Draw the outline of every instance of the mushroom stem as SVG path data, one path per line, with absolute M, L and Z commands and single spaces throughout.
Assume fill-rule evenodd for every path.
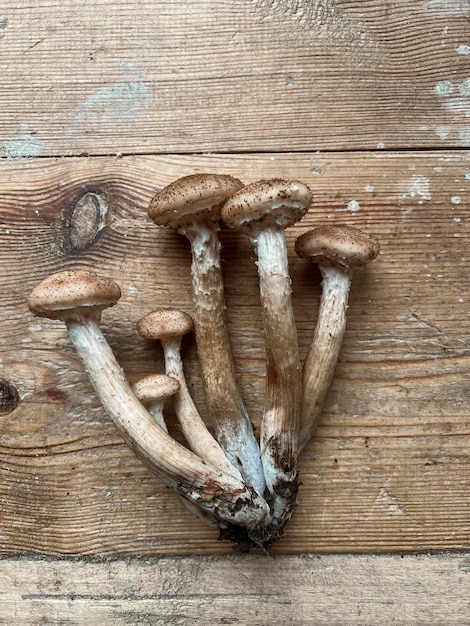
M 195 227 L 184 227 L 184 233 L 191 243 L 192 251 L 192 260 L 191 269 L 193 288 L 194 320 L 197 349 L 201 367 L 208 411 L 212 421 L 216 438 L 226 453 L 228 458 L 244 477 L 245 481 L 249 484 L 260 494 L 264 494 L 265 484 L 260 458 L 260 449 L 253 432 L 253 428 L 236 380 L 235 369 L 225 315 L 225 304 L 223 282 L 220 260 L 220 244 L 215 227 L 208 227 L 200 223 Z
M 232 176 L 212 174 L 195 174 L 178 179 L 156 194 L 150 203 L 149 216 L 157 224 L 171 227 L 188 238 L 191 244 L 192 258 L 191 272 L 193 285 L 194 321 L 197 345 L 209 415 L 213 425 L 216 438 L 224 450 L 230 462 L 238 469 L 247 484 L 251 486 L 260 494 L 264 494 L 265 484 L 258 443 L 236 380 L 234 363 L 225 316 L 224 290 L 220 258 L 220 243 L 218 237 L 221 205 L 244 185 Z
M 301 415 L 300 450 L 304 447 L 311 437 L 316 427 L 331 385 L 343 340 L 346 324 L 346 313 L 352 277 L 355 270 L 360 269 L 376 257 L 379 251 L 379 245 L 375 238 L 355 228 L 346 226 L 325 225 L 306 232 L 296 240 L 295 249 L 298 255 L 318 265 L 323 277 L 321 303 L 313 339 L 304 363 L 303 378 L 303 395 Z
M 263 466 L 267 484 L 271 492 L 279 494 L 280 485 L 292 485 L 296 482 L 297 472 L 297 448 L 300 404 L 302 395 L 301 378 L 301 370 L 296 329 L 291 300 L 291 283 L 288 266 L 286 244 L 283 229 L 279 227 L 267 229 L 254 229 L 251 237 L 257 256 L 260 292 L 265 333 L 267 378 L 266 385 L 266 397 L 261 428 L 261 450 Z M 281 510 L 273 511 L 274 516 L 282 516 L 285 506 L 284 497 L 288 498 L 291 505 L 296 493 L 295 487 L 295 494 L 287 493 L 282 497 L 274 498 Z
M 132 386 L 132 390 L 141 403 L 146 407 L 149 413 L 160 426 L 168 433 L 168 429 L 163 414 L 165 400 L 170 397 L 174 397 L 180 386 L 178 380 L 162 374 L 153 374 L 142 379 Z M 195 504 L 179 494 L 180 499 L 186 508 L 206 523 L 214 527 L 220 526 L 215 516 L 208 513 Z
M 215 516 L 220 522 L 221 529 L 233 526 L 242 527 L 248 536 L 256 542 L 261 541 L 265 520 L 269 513 L 269 508 L 266 502 L 248 486 L 234 477 L 219 471 L 170 437 L 168 433 L 158 425 L 133 392 L 99 327 L 101 312 L 104 308 L 115 305 L 121 296 L 119 286 L 113 281 L 90 271 L 78 270 L 62 272 L 49 276 L 33 289 L 28 298 L 28 305 L 31 311 L 39 316 L 63 321 L 67 326 L 71 339 L 104 408 L 131 448 L 165 484 L 171 487 L 210 517 Z
M 338 272 L 335 268 L 324 266 L 320 268 L 323 277 L 321 302 L 313 338 L 304 362 L 303 375 L 303 395 L 301 417 L 301 428 L 299 442 L 300 450 L 308 443 L 318 424 L 334 375 L 344 337 L 346 325 L 346 313 L 352 273 L 348 272 Z
M 98 325 L 98 316 L 91 317 L 69 316 L 65 320 L 70 336 L 78 355 L 83 362 L 97 394 L 104 408 L 131 448 L 163 482 L 211 515 L 215 514 L 221 521 L 246 527 L 249 531 L 263 523 L 267 513 L 267 504 L 238 480 L 231 476 L 218 471 L 172 439 L 153 419 L 134 395 L 124 375 Z
M 259 181 L 245 187 L 233 195 L 221 209 L 222 219 L 227 226 L 245 232 L 250 239 L 256 251 L 266 349 L 266 397 L 261 426 L 261 455 L 266 484 L 271 495 L 270 504 L 274 524 L 281 528 L 292 514 L 297 498 L 297 464 L 302 388 L 302 378 L 296 330 L 291 298 L 291 283 L 288 266 L 288 257 L 284 229 L 300 220 L 308 210 L 313 197 L 307 186 L 299 182 L 290 180 L 273 179 Z
M 193 329 L 193 319 L 186 312 L 176 309 L 157 309 L 145 315 L 138 323 L 137 331 L 140 335 L 148 339 L 159 340 L 164 352 L 166 374 L 179 382 L 179 390 L 174 397 L 174 403 L 175 411 L 187 441 L 192 450 L 204 460 L 221 470 L 241 480 L 241 473 L 230 463 L 223 450 L 208 430 L 193 401 L 187 386 L 181 356 L 181 347 L 182 337 Z
M 239 479 L 243 480 L 239 471 L 233 466 L 225 455 L 223 450 L 208 430 L 195 405 L 188 389 L 184 373 L 180 350 L 181 339 L 161 339 L 162 346 L 164 351 L 165 369 L 167 375 L 176 379 L 179 383 L 180 387 L 173 399 L 174 408 L 183 432 L 192 450 L 204 460 L 220 470 Z

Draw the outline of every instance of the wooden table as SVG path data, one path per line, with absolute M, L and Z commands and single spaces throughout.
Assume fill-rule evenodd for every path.
M 470 624 L 468 555 L 470 535 L 469 390 L 470 6 L 466 0 L 250 0 L 216 1 L 114 0 L 6 0 L 0 8 L 0 129 L 1 395 L 0 432 L 0 624 L 60 623 L 141 624 L 179 623 L 310 624 L 442 623 Z M 131 382 L 164 366 L 160 349 L 136 335 L 136 321 L 154 307 L 171 305 L 191 312 L 189 253 L 186 240 L 153 224 L 145 213 L 153 193 L 180 176 L 205 171 L 229 173 L 247 182 L 270 177 L 296 178 L 310 185 L 315 197 L 310 213 L 287 233 L 301 356 L 307 351 L 319 307 L 320 276 L 292 252 L 295 238 L 311 226 L 331 222 L 356 226 L 377 236 L 381 244 L 380 258 L 355 277 L 348 314 L 348 327 L 337 372 L 316 438 L 302 454 L 299 505 L 283 539 L 273 547 L 274 561 L 265 556 L 235 557 L 212 529 L 195 520 L 169 491 L 133 456 L 102 409 L 60 323 L 32 317 L 24 301 L 33 286 L 50 273 L 69 268 L 93 269 L 118 281 L 123 293 L 120 304 L 103 315 L 104 332 Z M 222 232 L 228 318 L 240 383 L 255 425 L 259 426 L 264 394 L 264 349 L 256 270 L 250 245 L 240 234 Z M 184 343 L 184 356 L 190 387 L 199 406 L 204 406 L 194 341 Z M 193 606 L 212 602 L 206 621 Z M 170 409 L 170 430 L 182 438 Z M 199 572 L 214 572 L 198 586 Z M 30 621 L 33 608 L 46 621 Z M 414 552 L 445 554 L 413 557 Z M 384 556 L 345 556 L 362 553 Z

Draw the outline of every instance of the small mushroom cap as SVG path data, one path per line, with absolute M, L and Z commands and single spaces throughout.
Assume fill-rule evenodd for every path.
M 222 208 L 221 213 L 223 222 L 231 228 L 241 230 L 252 227 L 253 223 L 279 225 L 284 229 L 300 220 L 308 211 L 312 202 L 312 193 L 308 186 L 298 181 L 277 179 L 261 180 L 246 186 L 231 197 Z
M 146 315 L 138 322 L 137 331 L 140 335 L 146 338 L 163 340 L 181 337 L 193 329 L 193 318 L 187 313 L 177 309 L 157 309 Z
M 176 379 L 164 374 L 153 374 L 142 379 L 133 385 L 132 389 L 137 398 L 144 404 L 150 403 L 154 401 L 164 400 L 173 396 L 180 390 L 180 384 Z
M 81 270 L 69 270 L 51 275 L 36 286 L 30 294 L 28 300 L 28 306 L 34 314 L 55 319 L 62 319 L 77 311 L 84 315 L 98 311 L 116 304 L 121 295 L 120 287 L 113 281 L 91 271 Z
M 380 249 L 378 242 L 374 237 L 356 228 L 346 226 L 330 225 L 323 225 L 303 234 L 295 241 L 295 250 L 298 255 L 320 265 L 322 264 L 335 265 L 350 269 L 360 269 L 377 256 Z
M 185 225 L 192 224 L 194 220 L 203 216 L 214 223 L 220 219 L 220 209 L 224 202 L 236 192 L 243 187 L 242 181 L 227 175 L 201 173 L 183 177 L 173 182 L 156 194 L 151 201 L 148 212 L 150 218 L 158 225 L 171 227 L 177 230 Z

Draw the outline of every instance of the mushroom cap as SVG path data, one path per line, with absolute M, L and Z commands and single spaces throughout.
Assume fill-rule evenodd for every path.
M 220 209 L 224 202 L 236 192 L 243 187 L 243 183 L 239 180 L 228 175 L 203 173 L 183 177 L 171 183 L 155 195 L 151 201 L 148 211 L 149 217 L 158 225 L 171 227 L 177 230 L 186 225 L 191 224 L 198 218 L 205 217 L 212 222 L 217 222 L 220 217 Z
M 120 287 L 112 280 L 90 271 L 82 270 L 67 270 L 49 276 L 36 286 L 30 294 L 27 301 L 30 309 L 34 314 L 55 319 L 62 319 L 78 310 L 83 314 L 99 311 L 116 304 L 121 295 Z
M 298 255 L 320 265 L 323 264 L 334 265 L 350 269 L 360 269 L 376 257 L 380 249 L 378 242 L 374 237 L 356 228 L 336 225 L 323 225 L 301 235 L 295 242 L 295 250 Z
M 156 339 L 163 340 L 181 337 L 193 329 L 193 318 L 187 313 L 177 309 L 157 309 L 144 316 L 138 323 L 137 328 L 137 332 L 142 336 L 149 339 Z
M 279 225 L 284 229 L 300 220 L 309 210 L 312 200 L 312 193 L 308 186 L 298 181 L 277 179 L 261 180 L 246 186 L 231 197 L 222 208 L 221 213 L 223 222 L 231 228 L 241 230 L 252 227 L 253 223 Z
M 180 388 L 180 384 L 176 379 L 164 374 L 152 374 L 140 380 L 131 387 L 136 396 L 143 404 L 150 403 L 153 401 L 164 400 L 176 394 Z

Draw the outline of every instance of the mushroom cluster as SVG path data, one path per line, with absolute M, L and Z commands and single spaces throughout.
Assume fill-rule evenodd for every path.
M 129 446 L 160 480 L 176 491 L 189 509 L 241 548 L 256 546 L 266 549 L 281 536 L 297 501 L 299 453 L 312 436 L 333 378 L 345 329 L 345 317 L 352 274 L 378 255 L 379 247 L 374 238 L 352 227 L 323 225 L 301 235 L 294 246 L 298 255 L 318 265 L 323 276 L 321 305 L 311 345 L 302 367 L 291 298 L 291 285 L 284 229 L 300 220 L 310 208 L 313 194 L 305 184 L 292 180 L 262 180 L 246 186 L 230 175 L 200 174 L 179 178 L 156 194 L 149 207 L 149 216 L 157 225 L 169 227 L 186 236 L 191 244 L 193 315 L 174 309 L 157 309 L 144 316 L 136 326 L 141 337 L 160 341 L 164 353 L 165 373 L 149 375 L 131 387 L 99 327 L 102 310 L 119 302 L 120 288 L 114 281 L 90 271 L 70 270 L 51 275 L 33 289 L 28 300 L 29 309 L 35 314 L 63 321 L 102 404 Z M 246 233 L 254 247 L 258 271 L 266 350 L 266 393 L 259 440 L 256 436 L 237 381 L 226 319 L 218 232 L 222 225 Z M 180 349 L 183 336 L 194 329 L 210 427 L 198 411 L 186 383 Z M 170 397 L 187 445 L 180 444 L 168 432 L 163 407 Z

